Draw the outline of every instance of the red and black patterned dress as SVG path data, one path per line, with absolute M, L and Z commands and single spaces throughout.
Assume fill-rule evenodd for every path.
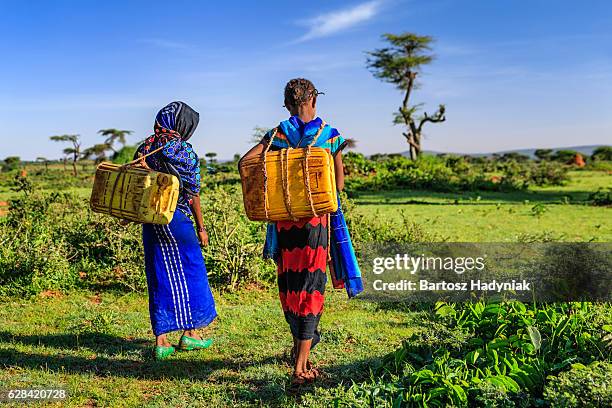
M 293 336 L 300 340 L 313 340 L 313 346 L 320 341 L 318 326 L 323 309 L 326 280 L 326 270 L 328 255 L 328 215 L 300 220 L 296 222 L 284 221 L 276 223 L 280 253 L 280 260 L 278 264 L 278 279 L 279 293 L 282 307 Z

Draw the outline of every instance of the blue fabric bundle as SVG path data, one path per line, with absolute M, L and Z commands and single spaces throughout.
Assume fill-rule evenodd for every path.
M 266 237 L 265 242 L 263 250 L 263 259 L 271 259 L 278 263 L 280 252 L 278 241 L 278 234 L 275 223 L 267 223 Z
M 337 281 L 342 279 L 349 298 L 354 297 L 363 291 L 363 286 L 361 274 L 345 219 L 341 207 L 339 198 L 339 205 L 338 210 L 330 215 L 331 239 L 331 256 Z

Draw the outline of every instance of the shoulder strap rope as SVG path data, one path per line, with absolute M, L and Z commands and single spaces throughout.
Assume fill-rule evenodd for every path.
M 268 221 L 269 217 L 268 200 L 268 187 L 267 162 L 266 160 L 268 151 L 269 151 L 278 130 L 278 128 L 274 128 L 270 137 L 268 144 L 264 150 L 262 154 L 263 170 L 263 174 L 264 180 L 263 178 L 264 198 L 264 209 L 265 217 Z
M 319 216 L 314 206 L 314 203 L 312 197 L 312 192 L 310 182 L 310 176 L 308 160 L 311 153 L 311 147 L 315 144 L 322 132 L 326 125 L 325 121 L 322 121 L 321 125 L 317 133 L 311 142 L 306 149 L 306 153 L 303 160 L 304 164 L 304 180 L 307 192 L 307 195 L 310 207 L 314 217 L 318 217 Z

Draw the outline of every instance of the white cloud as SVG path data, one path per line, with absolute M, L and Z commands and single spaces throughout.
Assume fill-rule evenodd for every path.
M 380 10 L 381 0 L 375 0 L 357 5 L 353 7 L 322 14 L 306 21 L 300 23 L 309 27 L 308 32 L 298 39 L 297 42 L 307 41 L 312 39 L 325 37 L 350 28 L 362 22 L 369 20 L 375 16 Z

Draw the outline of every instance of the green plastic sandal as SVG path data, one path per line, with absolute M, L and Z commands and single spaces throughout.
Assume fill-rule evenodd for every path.
M 197 350 L 201 349 L 205 349 L 211 346 L 213 342 L 213 339 L 201 339 L 201 340 L 190 337 L 183 335 L 180 340 L 179 345 L 179 349 L 185 351 Z
M 171 346 L 155 346 L 154 352 L 156 361 L 161 361 L 167 359 L 170 355 L 174 354 L 176 350 L 175 347 Z

